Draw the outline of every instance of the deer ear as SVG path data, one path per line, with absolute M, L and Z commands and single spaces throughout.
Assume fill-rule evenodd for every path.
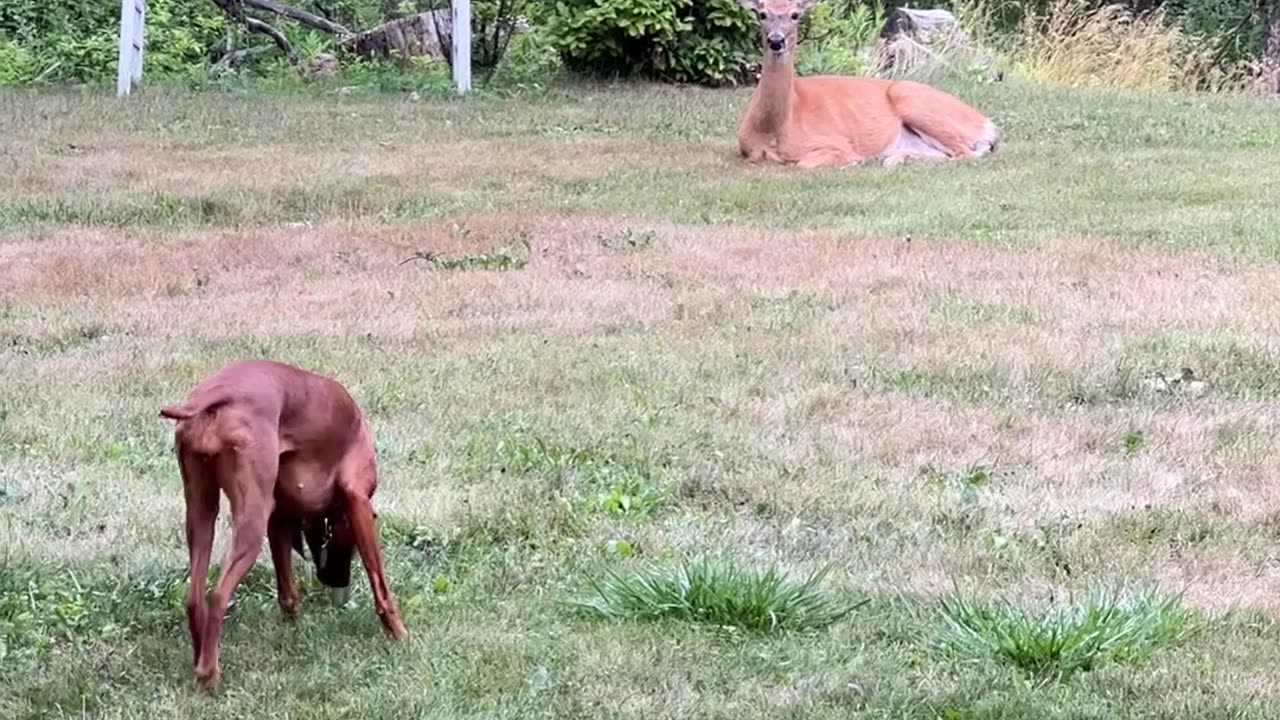
M 821 1 L 819 0 L 797 0 L 796 7 L 800 12 L 805 12 Z
M 744 7 L 754 12 L 759 12 L 761 9 L 761 0 L 739 0 Z

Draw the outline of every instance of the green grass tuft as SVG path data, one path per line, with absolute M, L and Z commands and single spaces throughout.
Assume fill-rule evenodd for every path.
M 568 601 L 569 605 L 589 615 L 610 618 L 647 619 L 672 618 L 757 631 L 797 631 L 814 630 L 835 623 L 863 604 L 846 602 L 820 585 L 830 569 L 824 568 L 797 582 L 773 566 L 763 570 L 743 566 L 730 559 L 703 557 L 672 568 L 649 566 L 638 569 L 625 576 L 608 570 L 606 580 L 590 582 L 593 597 Z
M 1087 671 L 1107 662 L 1138 664 L 1144 662 L 1158 650 L 1182 642 L 1196 629 L 1193 613 L 1182 607 L 1179 596 L 1162 596 L 1158 592 L 1145 590 L 1126 593 L 1091 592 L 1083 602 L 1058 605 L 1033 612 L 1008 602 L 981 603 L 955 593 L 941 602 L 946 626 L 939 643 L 947 650 L 977 659 L 999 658 L 1046 680 L 1063 679 L 1078 671 Z

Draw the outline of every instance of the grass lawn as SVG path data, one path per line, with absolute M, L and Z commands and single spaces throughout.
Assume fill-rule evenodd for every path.
M 0 717 L 383 718 L 1246 718 L 1280 714 L 1280 447 L 1275 430 L 1280 416 L 1280 128 L 1275 101 L 1037 90 L 1007 84 L 952 88 L 1005 127 L 1007 143 L 989 160 L 943 166 L 798 171 L 744 167 L 733 134 L 749 90 L 579 87 L 521 100 L 414 101 L 405 96 L 224 94 L 150 90 L 123 104 L 91 94 L 2 92 L 0 104 Z M 172 427 L 157 412 L 227 360 L 265 356 L 331 374 L 351 389 L 376 431 L 382 482 L 376 498 L 392 584 L 412 636 L 401 646 L 383 640 L 358 564 L 351 605 L 334 609 L 298 562 L 305 604 L 296 625 L 280 620 L 266 550 L 238 592 L 222 640 L 223 685 L 215 699 L 195 695 L 183 608 L 186 554 Z M 826 568 L 818 584 L 778 600 L 753 573 L 774 568 L 798 583 Z M 1157 372 L 1174 379 L 1187 366 L 1205 386 L 1152 388 Z M 215 560 L 229 535 L 222 513 Z

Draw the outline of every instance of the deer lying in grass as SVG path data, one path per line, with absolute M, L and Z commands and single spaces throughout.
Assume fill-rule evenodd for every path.
M 791 164 L 807 168 L 829 165 L 847 165 L 878 158 L 887 167 L 909 159 L 940 160 L 981 157 L 997 149 L 1002 133 L 990 120 L 954 96 L 918 82 L 847 76 L 795 77 L 793 52 L 800 17 L 819 0 L 740 0 L 759 17 L 764 54 L 761 78 L 737 130 L 739 151 L 749 162 Z

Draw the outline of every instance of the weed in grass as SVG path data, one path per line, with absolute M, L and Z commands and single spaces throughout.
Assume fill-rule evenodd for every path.
M 602 553 L 608 556 L 623 558 L 632 556 L 636 551 L 634 543 L 625 539 L 614 539 L 601 544 L 600 549 Z
M 608 487 L 597 495 L 597 507 L 608 514 L 631 518 L 643 518 L 667 499 L 668 492 L 647 486 L 643 477 L 632 475 L 612 482 Z
M 1122 593 L 1091 591 L 1083 602 L 1052 606 L 1035 612 L 1006 601 L 983 603 L 954 592 L 940 603 L 945 626 L 938 642 L 947 651 L 981 661 L 996 657 L 1028 672 L 1041 681 L 1060 680 L 1108 662 L 1139 664 L 1161 649 L 1175 645 L 1186 639 L 1196 628 L 1195 615 L 1181 606 L 1180 596 L 1163 596 L 1155 591 L 1145 590 Z
M 1142 447 L 1145 441 L 1145 435 L 1143 431 L 1132 427 L 1124 436 L 1122 442 L 1125 455 L 1132 456 L 1136 454 Z
M 928 484 L 942 491 L 952 491 L 957 493 L 963 504 L 971 504 L 977 502 L 980 489 L 988 485 L 993 478 L 994 470 L 992 466 L 986 464 L 976 463 L 957 471 L 944 472 L 930 465 L 923 468 L 921 472 Z
M 416 260 L 422 260 L 439 269 L 446 270 L 479 270 L 494 271 L 517 270 L 524 268 L 528 262 L 527 258 L 522 258 L 503 252 L 482 253 L 452 257 L 441 255 L 432 251 L 419 251 L 410 258 L 405 260 L 402 264 Z
M 727 557 L 704 557 L 670 568 L 646 566 L 624 575 L 607 569 L 604 581 L 590 580 L 591 597 L 565 601 L 569 606 L 588 615 L 618 619 L 646 619 L 670 618 L 755 631 L 815 630 L 839 621 L 866 602 L 849 602 L 820 586 L 830 568 L 823 568 L 798 583 L 772 565 L 763 571 L 744 566 Z
M 23 334 L 0 333 L 0 348 L 8 348 L 17 353 L 41 356 L 50 356 L 75 351 L 106 335 L 108 330 L 98 325 L 87 325 L 55 335 L 32 336 Z
M 462 474 L 471 476 L 500 475 L 532 475 L 542 477 L 556 490 L 574 494 L 586 489 L 588 505 L 607 514 L 635 519 L 645 518 L 671 498 L 671 489 L 662 477 L 668 462 L 662 458 L 654 458 L 644 451 L 606 451 L 549 440 L 518 423 L 509 433 L 495 442 L 488 436 L 478 436 L 469 441 L 463 452 Z
M 5 563 L 0 566 L 0 660 L 6 655 L 47 657 L 50 653 L 69 652 L 89 641 L 108 641 L 125 636 L 141 624 L 170 621 L 176 618 L 186 588 L 184 575 L 175 573 L 121 580 L 110 586 L 80 578 L 73 568 L 48 565 L 33 567 Z
M 1157 508 L 1134 511 L 1114 515 L 1107 523 L 1109 530 L 1128 544 L 1140 547 L 1161 547 L 1179 551 L 1188 549 L 1208 541 L 1222 531 L 1212 518 L 1178 508 Z
M 658 234 L 652 231 L 638 231 L 628 228 L 612 234 L 598 236 L 597 240 L 600 245 L 607 250 L 627 252 L 642 251 L 652 249 L 658 245 L 660 241 Z

